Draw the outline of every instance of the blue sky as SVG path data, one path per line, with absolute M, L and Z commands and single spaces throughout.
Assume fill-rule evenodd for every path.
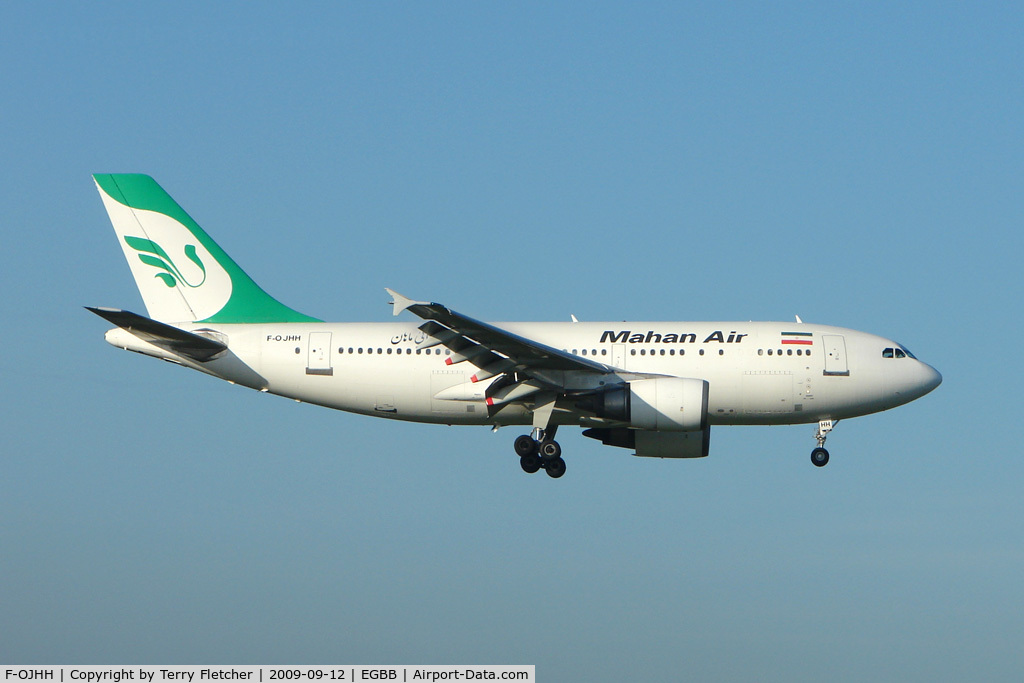
M 7 173 L 0 196 L 4 333 L 0 358 L 0 662 L 24 663 L 534 663 L 541 680 L 1014 680 L 1024 665 L 1024 517 L 1018 417 L 1021 270 L 1024 12 L 1014 3 L 650 4 L 313 4 L 187 3 L 10 4 L 0 10 L 0 144 Z M 696 462 L 646 461 L 567 432 L 560 436 L 570 470 L 560 481 L 522 475 L 510 449 L 517 431 L 392 424 L 269 397 L 110 348 L 87 304 L 144 311 L 91 180 L 93 171 L 152 174 L 266 290 L 302 311 L 328 320 L 389 319 L 385 286 L 489 320 L 793 319 L 841 325 L 897 338 L 945 375 L 937 392 L 894 412 L 842 422 L 828 441 L 833 461 L 822 471 L 811 466 L 812 426 L 715 429 L 711 457 Z

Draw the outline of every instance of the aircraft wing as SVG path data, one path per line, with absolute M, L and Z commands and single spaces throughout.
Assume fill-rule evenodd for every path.
M 579 371 L 593 373 L 609 373 L 615 371 L 612 367 L 586 358 L 582 358 L 459 313 L 437 303 L 415 301 L 389 289 L 385 289 L 393 298 L 394 316 L 406 309 L 426 321 L 419 329 L 427 335 L 427 339 L 417 346 L 424 348 L 441 344 L 452 351 L 448 364 L 469 360 L 482 370 L 473 376 L 473 382 L 516 368 L 529 374 L 531 370 Z
M 227 346 L 220 342 L 131 312 L 118 309 L 98 307 L 85 307 L 90 311 L 147 342 L 171 352 L 199 362 L 205 362 L 226 350 Z

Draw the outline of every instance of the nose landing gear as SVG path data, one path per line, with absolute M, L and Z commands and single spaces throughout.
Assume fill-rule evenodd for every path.
M 829 463 L 829 453 L 824 447 L 828 433 L 833 429 L 838 420 L 820 420 L 817 429 L 815 436 L 818 446 L 811 451 L 811 462 L 818 467 L 823 467 Z

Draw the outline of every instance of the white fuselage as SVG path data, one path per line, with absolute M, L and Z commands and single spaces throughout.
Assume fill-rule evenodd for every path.
M 709 424 L 796 424 L 848 418 L 894 408 L 926 394 L 942 380 L 933 368 L 902 352 L 895 358 L 890 350 L 901 347 L 891 340 L 854 330 L 810 324 L 767 322 L 680 322 L 550 323 L 497 323 L 505 330 L 623 371 L 606 376 L 609 384 L 632 373 L 704 379 L 709 383 Z M 413 323 L 345 323 L 181 324 L 181 328 L 217 337 L 229 346 L 227 355 L 205 363 L 183 361 L 117 328 L 106 336 L 111 344 L 171 360 L 252 388 L 306 402 L 355 413 L 402 420 L 449 424 L 531 424 L 531 410 L 516 403 L 489 412 L 483 391 L 494 378 L 471 382 L 477 368 L 468 362 L 449 364 L 450 352 L 443 346 L 416 350 L 424 336 Z M 600 422 L 563 408 L 553 416 L 556 424 L 594 425 Z

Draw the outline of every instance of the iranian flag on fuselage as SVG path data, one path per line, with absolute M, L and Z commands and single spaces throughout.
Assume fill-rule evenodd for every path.
M 813 345 L 813 333 L 805 332 L 781 332 L 781 344 L 786 345 L 804 345 L 808 346 Z

